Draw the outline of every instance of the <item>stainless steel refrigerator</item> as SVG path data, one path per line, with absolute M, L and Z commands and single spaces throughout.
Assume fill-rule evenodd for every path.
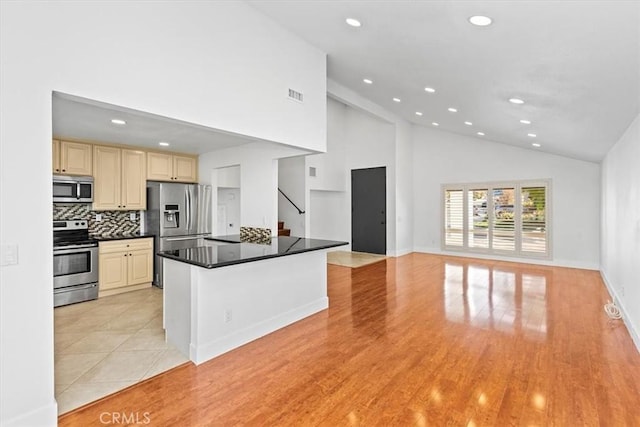
M 147 209 L 144 214 L 144 228 L 146 232 L 155 234 L 155 248 L 156 252 L 196 246 L 203 244 L 203 237 L 211 234 L 211 186 L 207 185 L 172 183 L 147 181 Z M 163 288 L 163 281 L 162 258 L 155 254 L 154 263 L 154 285 Z

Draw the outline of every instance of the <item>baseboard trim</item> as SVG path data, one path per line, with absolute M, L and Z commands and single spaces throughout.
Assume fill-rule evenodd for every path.
M 483 259 L 537 265 L 541 265 L 557 267 L 572 268 L 599 271 L 600 266 L 595 264 L 569 261 L 563 260 L 548 260 L 529 258 L 508 257 L 489 254 L 466 252 L 443 251 L 439 249 L 424 247 L 414 248 L 414 252 L 445 256 Z
M 57 401 L 53 400 L 50 404 L 46 405 L 25 414 L 22 414 L 9 420 L 0 419 L 0 424 L 4 427 L 24 427 L 47 426 L 53 426 L 57 425 L 58 413 Z
M 403 256 L 411 253 L 414 251 L 411 249 L 399 249 L 401 250 L 397 250 L 391 255 L 389 256 L 398 257 Z
M 328 297 L 324 297 L 305 305 L 264 320 L 241 330 L 196 347 L 193 343 L 190 346 L 190 359 L 197 365 L 216 357 L 291 324 L 324 310 L 328 308 L 329 304 Z
M 634 343 L 638 352 L 640 353 L 640 334 L 635 329 L 632 323 L 628 319 L 630 318 L 622 300 L 619 297 L 613 285 L 609 281 L 604 271 L 601 270 L 600 273 L 602 279 L 609 293 L 617 307 L 621 310 L 622 314 L 622 320 Z

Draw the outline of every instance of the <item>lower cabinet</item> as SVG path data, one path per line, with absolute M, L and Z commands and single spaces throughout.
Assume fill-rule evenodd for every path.
M 150 286 L 153 278 L 153 238 L 142 238 L 99 242 L 99 296 L 106 296 L 145 288 Z

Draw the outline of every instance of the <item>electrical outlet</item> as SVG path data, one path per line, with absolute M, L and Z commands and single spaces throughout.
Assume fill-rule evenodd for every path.
M 0 265 L 5 266 L 14 265 L 18 264 L 18 244 L 11 244 L 9 245 L 2 245 L 0 248 L 1 255 L 0 258 Z
M 135 212 L 131 212 L 130 215 L 130 219 L 131 221 L 135 221 L 136 219 L 136 214 Z
M 102 220 L 102 214 L 96 214 L 95 219 L 96 222 L 101 222 Z
M 232 320 L 232 311 L 229 309 L 228 309 L 224 311 L 224 323 L 230 323 Z

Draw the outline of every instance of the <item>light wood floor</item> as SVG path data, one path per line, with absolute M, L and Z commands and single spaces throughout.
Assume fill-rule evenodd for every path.
M 417 254 L 412 254 L 356 269 L 328 265 L 330 309 L 198 366 L 184 365 L 61 418 L 60 426 L 99 425 L 101 415 L 116 413 L 137 416 L 140 423 L 148 418 L 153 426 L 250 425 L 355 425 L 482 426 L 535 425 L 582 426 L 587 425 L 640 426 L 640 357 L 621 321 L 609 321 L 601 306 L 609 299 L 598 272 Z

